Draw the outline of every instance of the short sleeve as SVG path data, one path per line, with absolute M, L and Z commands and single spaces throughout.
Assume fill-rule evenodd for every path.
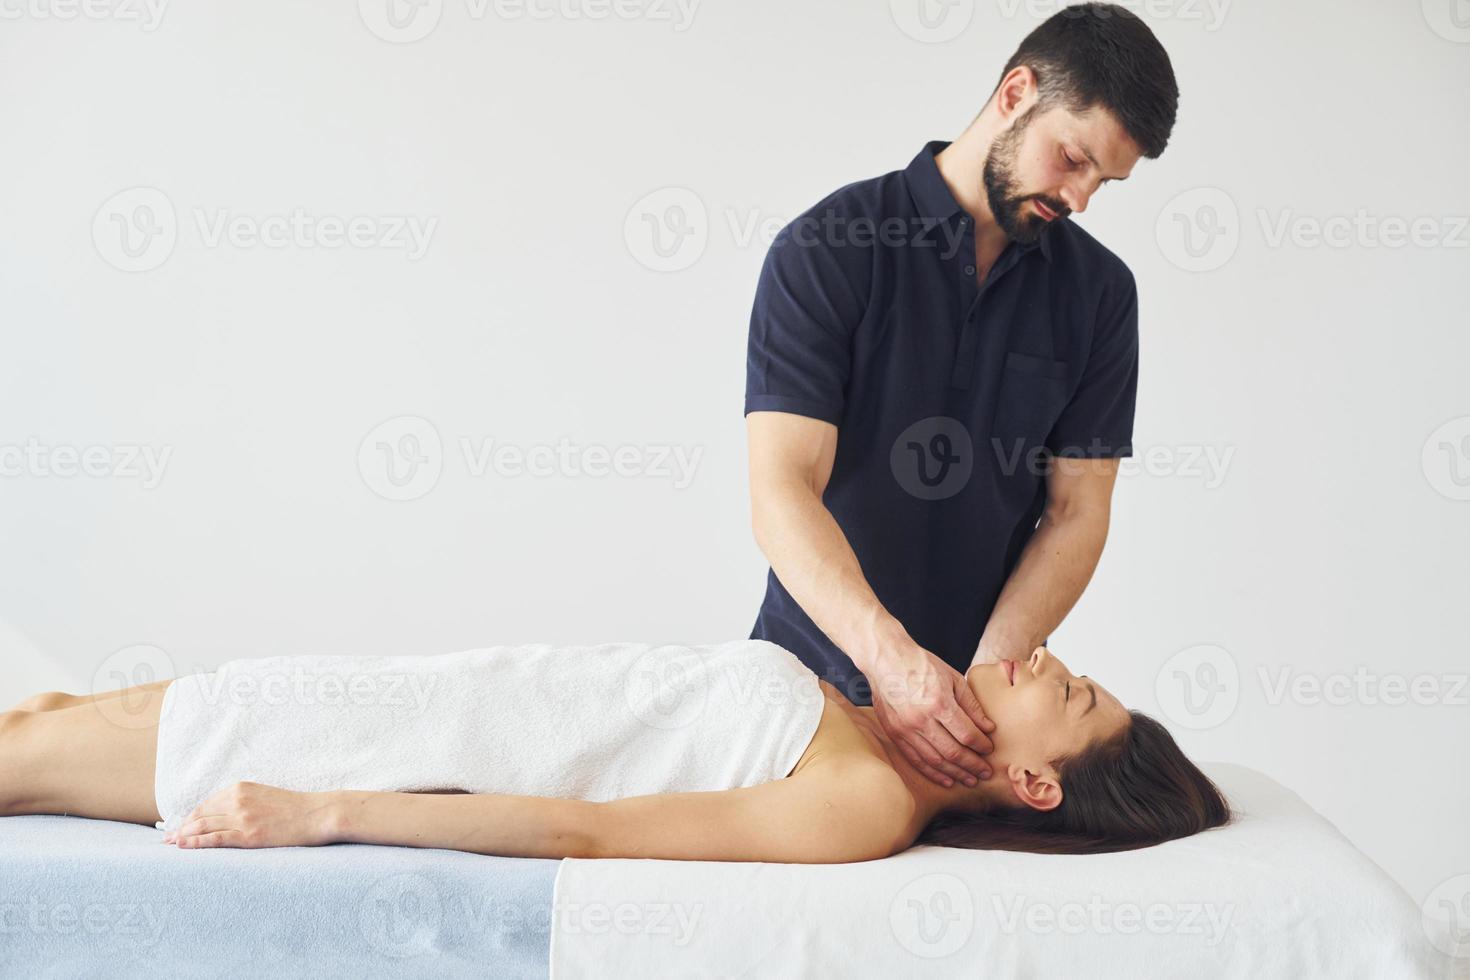
M 781 411 L 841 424 L 852 363 L 852 337 L 866 307 L 866 295 L 853 285 L 851 265 L 868 265 L 869 259 L 856 245 L 833 245 L 823 241 L 814 226 L 800 224 L 800 218 L 784 227 L 772 241 L 760 274 L 749 327 L 745 411 Z
M 1080 383 L 1053 428 L 1046 445 L 1057 456 L 1101 458 L 1132 456 L 1132 434 L 1137 393 L 1139 346 L 1137 288 L 1132 272 L 1125 269 L 1125 275 L 1103 294 L 1089 352 Z

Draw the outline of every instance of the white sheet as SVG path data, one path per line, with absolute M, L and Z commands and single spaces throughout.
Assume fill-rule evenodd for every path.
M 1088 856 L 1055 856 L 923 847 L 877 862 L 819 865 L 619 859 L 562 861 L 556 882 L 550 977 L 555 980 L 589 977 L 1030 977 L 1140 977 L 1443 978 L 1451 976 L 1451 959 L 1431 941 L 1430 931 L 1450 926 L 1422 921 L 1419 907 L 1400 886 L 1295 794 L 1260 772 L 1235 764 L 1204 766 L 1241 814 L 1229 827 L 1140 851 Z M 1435 936 L 1448 949 L 1448 931 Z

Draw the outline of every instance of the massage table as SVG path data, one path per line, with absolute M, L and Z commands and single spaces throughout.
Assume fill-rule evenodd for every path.
M 1234 825 L 1144 850 L 1101 855 L 1059 856 L 922 847 L 883 860 L 840 865 L 510 858 L 438 850 L 346 844 L 315 848 L 181 850 L 164 844 L 154 828 L 63 816 L 0 817 L 0 977 L 550 977 L 554 980 L 587 977 L 1133 977 L 1470 978 L 1470 945 L 1455 956 L 1470 921 L 1435 918 L 1295 794 L 1260 772 L 1234 764 L 1205 765 L 1241 815 Z

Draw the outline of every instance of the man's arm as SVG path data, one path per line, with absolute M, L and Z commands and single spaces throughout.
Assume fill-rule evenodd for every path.
M 974 663 L 1025 659 L 1064 620 L 1092 577 L 1108 534 L 1111 500 L 1120 458 L 1130 454 L 1139 369 L 1138 294 L 1134 274 L 1120 263 L 1100 296 L 1096 332 L 1088 352 L 1085 374 L 1046 442 L 1053 455 L 1047 479 L 1047 506 L 1037 527 L 1001 592 L 976 650 Z
M 1062 622 L 1090 581 L 1103 549 L 1109 528 L 1111 499 L 1119 464 L 1116 458 L 1055 457 L 1046 481 L 1048 501 L 1037 528 L 1000 594 L 978 646 L 974 663 L 987 663 L 1002 659 L 1023 660 Z
M 853 549 L 822 499 L 834 465 L 838 427 L 818 419 L 780 412 L 752 411 L 747 417 L 752 528 L 756 541 L 783 586 L 819 628 L 866 674 L 870 674 L 877 656 L 902 641 L 912 642 L 902 624 L 884 607 L 867 582 Z
M 822 500 L 835 457 L 839 429 L 826 421 L 778 411 L 753 411 L 747 414 L 753 531 L 777 578 L 816 625 L 853 661 L 868 679 L 879 720 L 899 749 L 921 773 L 943 787 L 957 780 L 972 785 L 992 772 L 983 755 L 994 747 L 987 733 L 995 729 L 963 677 L 913 640 L 899 620 L 886 610 L 866 580 L 846 536 Z
M 986 733 L 994 728 L 964 678 L 954 668 L 920 646 L 874 594 L 842 529 L 821 501 L 833 466 L 851 376 L 854 334 L 866 316 L 874 264 L 870 247 L 821 240 L 803 243 L 794 221 L 779 233 L 762 267 L 749 332 L 745 408 L 749 439 L 753 534 L 780 582 L 820 630 L 855 663 L 872 688 L 876 716 L 900 750 L 923 775 L 943 786 L 990 776 L 983 754 L 994 748 Z

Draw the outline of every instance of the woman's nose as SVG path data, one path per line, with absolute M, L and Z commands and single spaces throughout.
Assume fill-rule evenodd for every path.
M 1046 667 L 1050 660 L 1049 651 L 1043 646 L 1038 646 L 1032 653 L 1029 661 L 1029 665 L 1033 673 L 1039 673 L 1046 669 Z

